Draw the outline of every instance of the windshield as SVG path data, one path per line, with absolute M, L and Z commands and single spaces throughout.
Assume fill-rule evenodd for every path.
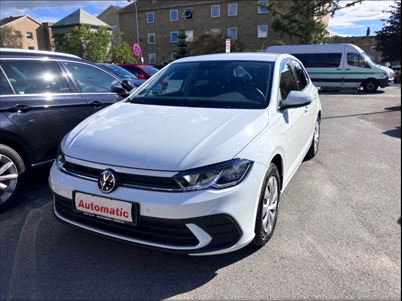
M 108 71 L 112 73 L 120 78 L 132 78 L 137 79 L 135 75 L 123 68 L 119 66 L 110 64 L 100 64 L 100 66 L 104 68 Z
M 174 63 L 165 69 L 161 71 L 158 75 L 147 82 L 132 95 L 129 101 L 134 103 L 164 105 L 169 106 L 189 106 L 219 108 L 237 108 L 258 109 L 267 107 L 270 96 L 274 62 L 248 61 L 204 61 L 202 62 L 196 62 Z
M 146 72 L 152 76 L 153 75 L 157 73 L 160 70 L 156 68 L 151 66 L 141 66 L 142 69 Z

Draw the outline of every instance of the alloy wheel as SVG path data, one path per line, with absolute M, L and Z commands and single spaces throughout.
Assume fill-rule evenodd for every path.
M 271 176 L 268 180 L 264 195 L 263 203 L 262 222 L 264 232 L 268 235 L 272 233 L 275 223 L 278 209 L 279 191 L 279 187 L 277 178 L 275 176 Z
M 0 203 L 6 202 L 13 194 L 17 186 L 18 180 L 18 170 L 16 164 L 8 157 L 4 155 L 0 154 Z

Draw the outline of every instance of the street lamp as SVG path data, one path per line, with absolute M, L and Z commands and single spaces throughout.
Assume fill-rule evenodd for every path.
M 139 41 L 139 29 L 138 16 L 138 12 L 137 3 L 136 5 L 137 0 L 127 0 L 127 2 L 131 3 L 132 1 L 135 7 L 136 19 L 136 30 L 137 42 L 138 46 L 140 44 Z M 143 60 L 142 51 L 141 53 L 141 62 L 144 63 L 144 58 Z

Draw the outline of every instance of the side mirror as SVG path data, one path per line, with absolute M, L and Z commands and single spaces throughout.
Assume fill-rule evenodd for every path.
M 302 107 L 310 104 L 313 100 L 313 96 L 307 93 L 300 91 L 291 91 L 285 100 L 281 102 L 280 107 L 281 110 L 283 110 Z
M 125 88 L 124 89 L 122 85 L 116 84 L 118 85 L 113 85 L 111 88 L 111 92 L 118 94 L 124 97 L 129 95 L 129 93 Z
M 139 79 L 146 79 L 144 74 L 140 73 L 135 76 Z
M 126 79 L 122 81 L 121 85 L 125 90 L 129 92 L 136 88 L 136 87 L 132 81 Z

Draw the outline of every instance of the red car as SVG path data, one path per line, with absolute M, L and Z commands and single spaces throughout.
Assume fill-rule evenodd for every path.
M 133 74 L 139 79 L 148 79 L 160 70 L 150 65 L 142 64 L 120 64 L 118 65 L 124 68 Z

